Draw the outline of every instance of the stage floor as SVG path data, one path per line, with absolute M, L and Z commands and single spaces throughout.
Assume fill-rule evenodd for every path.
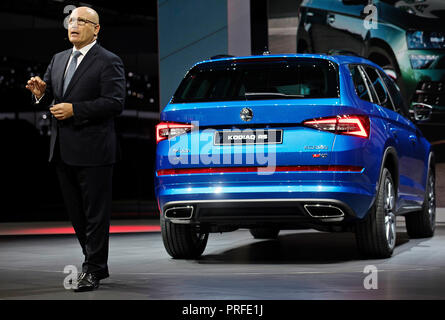
M 82 260 L 80 248 L 74 235 L 67 234 L 0 236 L 0 299 L 139 299 L 178 300 L 189 299 L 196 300 L 259 299 L 263 300 L 316 299 L 445 299 L 445 208 L 439 210 L 436 234 L 432 239 L 408 239 L 403 224 L 403 218 L 398 218 L 398 243 L 392 258 L 380 260 L 363 260 L 358 256 L 353 234 L 349 233 L 335 234 L 318 232 L 313 230 L 295 231 L 281 231 L 278 241 L 254 240 L 247 230 L 239 230 L 231 233 L 211 234 L 207 248 L 200 260 L 174 260 L 165 252 L 160 232 L 113 233 L 110 238 L 110 257 L 109 262 L 111 277 L 102 281 L 99 290 L 85 293 L 76 293 L 64 288 L 63 282 L 67 274 L 62 273 L 66 265 L 74 265 L 80 268 Z M 374 265 L 377 269 L 377 289 L 364 289 L 365 278 L 370 275 L 363 272 L 366 265 Z M 156 226 L 159 222 L 151 220 L 138 221 L 141 226 Z M 47 228 L 53 227 L 47 222 Z

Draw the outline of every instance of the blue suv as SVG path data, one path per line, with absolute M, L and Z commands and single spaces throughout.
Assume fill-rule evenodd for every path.
M 396 242 L 396 216 L 404 215 L 409 237 L 432 237 L 435 229 L 435 175 L 434 158 L 431 147 L 414 123 L 427 121 L 431 113 L 430 106 L 416 105 L 411 116 L 401 96 L 399 89 L 378 65 L 360 57 L 299 54 L 222 58 L 200 62 L 189 70 L 169 103 L 161 113 L 161 121 L 156 128 L 157 141 L 155 191 L 160 214 L 162 237 L 167 252 L 174 258 L 197 258 L 204 252 L 210 233 L 234 231 L 239 228 L 248 228 L 256 239 L 276 239 L 280 230 L 312 228 L 323 231 L 355 232 L 359 251 L 367 257 L 385 258 L 392 255 Z

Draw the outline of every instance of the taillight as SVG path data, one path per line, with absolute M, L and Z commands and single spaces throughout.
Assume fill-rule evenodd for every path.
M 342 116 L 325 118 L 309 120 L 303 122 L 304 125 L 320 130 L 327 131 L 338 134 L 351 135 L 365 138 L 369 138 L 370 126 L 369 116 L 359 115 L 354 115 L 352 116 L 346 115 Z
M 169 122 L 162 122 L 157 125 L 156 126 L 156 142 L 158 143 L 163 140 L 172 138 L 173 137 L 184 134 L 192 130 L 193 126 L 194 125 L 188 124 Z

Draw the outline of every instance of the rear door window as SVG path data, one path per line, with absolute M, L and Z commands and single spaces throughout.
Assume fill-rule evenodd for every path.
M 394 111 L 395 109 L 392 103 L 391 98 L 382 78 L 380 76 L 378 72 L 375 68 L 368 66 L 363 66 L 366 73 L 371 83 L 378 98 L 377 104 L 381 106 Z
M 391 95 L 396 111 L 401 114 L 405 116 L 409 115 L 408 109 L 403 99 L 399 88 L 391 78 L 389 77 L 383 72 L 379 70 L 380 75 L 383 79 L 388 90 Z
M 349 65 L 349 68 L 354 85 L 355 90 L 358 97 L 363 100 L 370 102 L 373 102 L 368 84 L 366 83 L 361 70 L 360 69 L 358 65 Z

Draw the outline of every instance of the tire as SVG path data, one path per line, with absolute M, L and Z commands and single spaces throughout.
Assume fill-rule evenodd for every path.
M 196 226 L 187 224 L 175 224 L 162 218 L 161 219 L 161 229 L 162 237 L 165 249 L 172 258 L 179 259 L 192 259 L 200 257 L 204 251 L 207 244 L 209 233 L 199 232 Z
M 384 167 L 382 174 L 381 180 L 375 202 L 364 220 L 357 222 L 356 227 L 356 239 L 359 252 L 366 257 L 371 258 L 387 258 L 391 256 L 395 247 L 396 239 L 396 222 L 395 209 L 396 189 L 390 171 Z
M 250 232 L 255 239 L 277 239 L 278 235 L 280 230 L 276 228 L 254 228 L 250 229 Z
M 409 237 L 412 238 L 425 238 L 434 236 L 436 221 L 435 182 L 435 176 L 433 171 L 429 168 L 423 206 L 421 211 L 410 213 L 405 216 L 406 229 Z

